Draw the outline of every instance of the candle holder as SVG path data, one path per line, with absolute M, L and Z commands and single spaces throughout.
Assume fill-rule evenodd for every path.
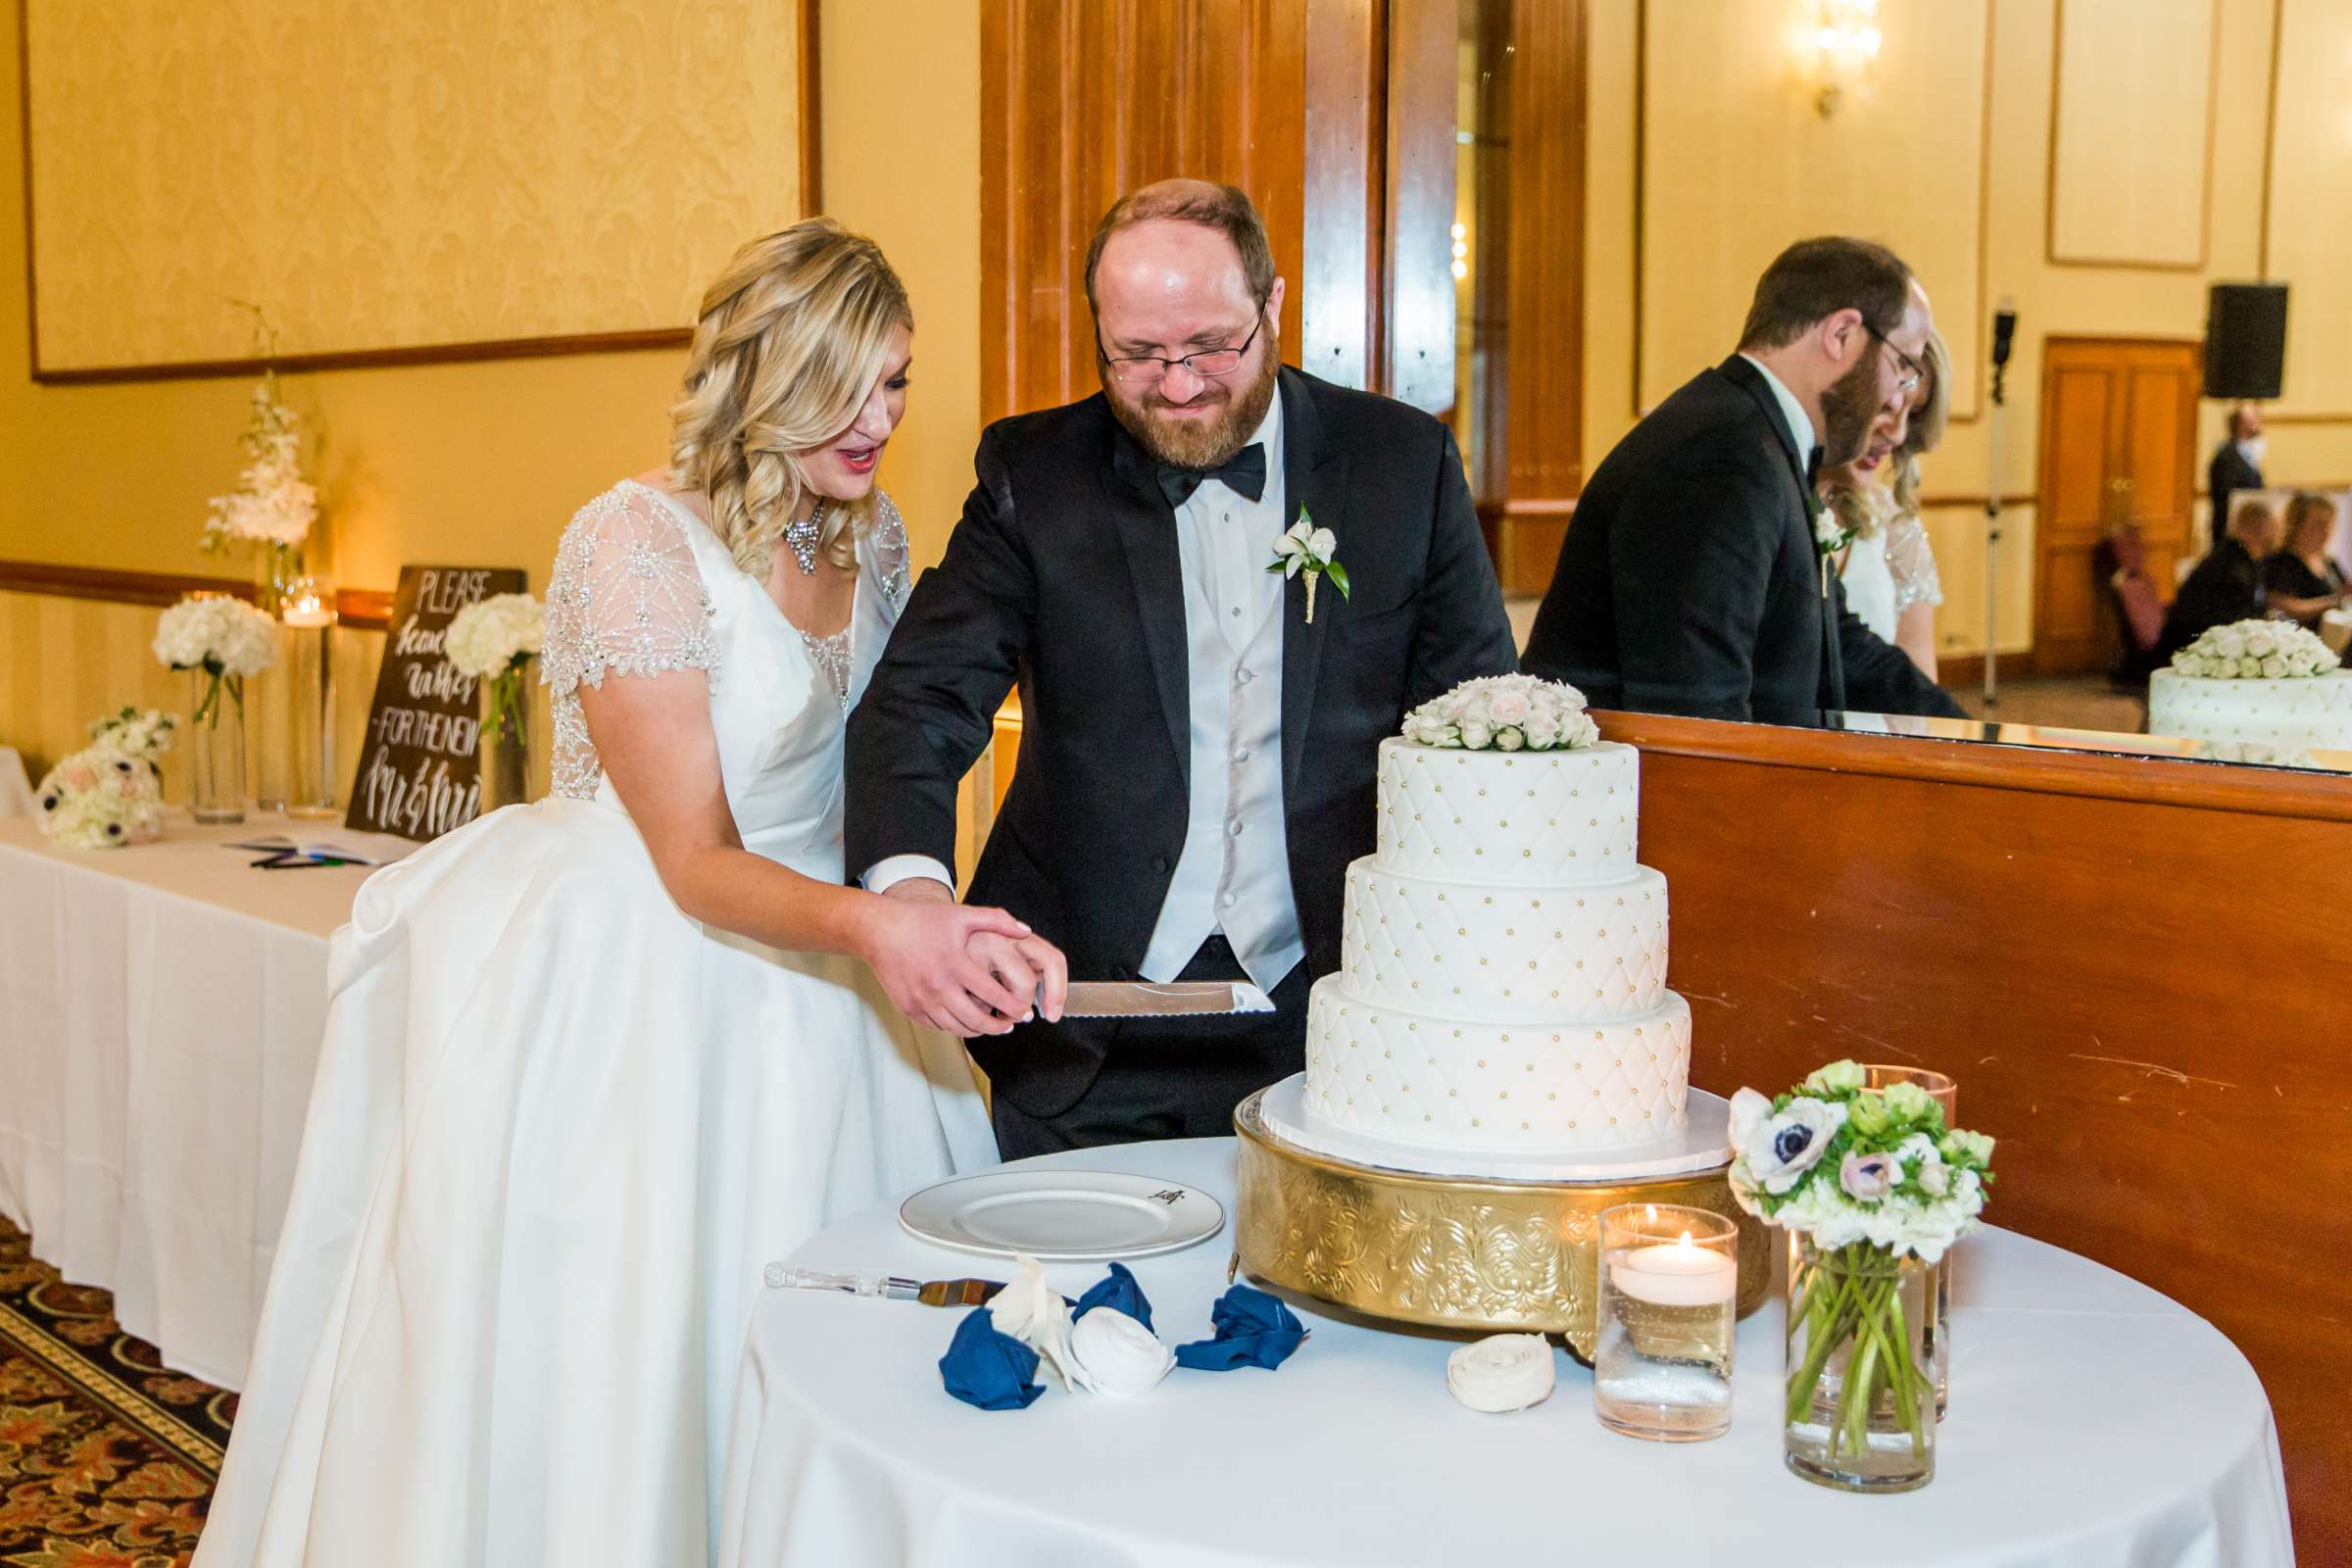
M 1933 1316 L 1922 1328 L 1934 1376 L 1936 1416 L 1941 1422 L 1948 1407 L 1950 1346 L 1949 1335 L 1953 1250 L 1948 1250 L 1938 1262 L 1928 1266 L 1928 1289 L 1933 1304 Z M 1892 1064 L 1863 1064 L 1866 1088 L 1881 1091 L 1897 1083 L 1916 1085 L 1941 1109 L 1946 1130 L 1956 1126 L 1956 1083 L 1947 1073 Z
M 288 581 L 278 611 L 288 644 L 286 669 L 291 713 L 290 774 L 286 809 L 289 816 L 313 819 L 337 817 L 340 813 L 336 799 L 334 685 L 331 664 L 332 638 L 337 619 L 330 591 L 318 577 L 304 576 Z
M 1730 1429 L 1735 1318 L 1737 1314 L 1739 1229 L 1732 1219 L 1706 1209 L 1646 1203 L 1615 1206 L 1599 1215 L 1600 1246 L 1593 1387 L 1595 1413 L 1603 1426 L 1630 1436 L 1662 1442 L 1690 1442 L 1720 1437 Z

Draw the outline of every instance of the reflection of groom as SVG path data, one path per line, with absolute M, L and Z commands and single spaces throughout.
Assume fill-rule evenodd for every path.
M 995 712 L 1017 678 L 1025 715 L 1019 765 L 969 890 L 973 902 L 1007 906 L 1065 951 L 1073 979 L 1251 979 L 1276 1001 L 1273 1016 L 1035 1022 L 971 1044 L 993 1083 L 995 1126 L 1004 1157 L 1147 1138 L 1225 1135 L 1239 1100 L 1301 1066 L 1307 983 L 1338 966 L 1344 865 L 1373 847 L 1375 751 L 1408 709 L 1466 678 L 1514 668 L 1511 637 L 1452 440 L 1441 423 L 1405 406 L 1278 367 L 1282 284 L 1255 210 L 1235 188 L 1173 180 L 1126 196 L 1103 218 L 1088 261 L 1102 392 L 1076 404 L 1002 420 L 983 434 L 974 488 L 941 564 L 919 581 L 848 731 L 847 862 L 869 886 L 902 897 L 951 898 L 956 785 L 990 740 Z M 1332 533 L 1352 596 L 1324 581 L 1308 623 L 1304 581 L 1267 574 L 1275 541 L 1302 509 Z

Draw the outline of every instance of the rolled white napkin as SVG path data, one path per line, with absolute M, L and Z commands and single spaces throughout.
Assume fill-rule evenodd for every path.
M 1077 1319 L 1071 1330 L 1069 1345 L 1074 1362 L 1096 1392 L 1116 1396 L 1139 1395 L 1152 1391 L 1176 1363 L 1168 1348 L 1137 1319 L 1112 1307 L 1099 1306 Z
M 1067 1389 L 1074 1391 L 1093 1387 L 1084 1368 L 1077 1365 L 1071 1350 L 1072 1322 L 1067 1301 L 1046 1281 L 1042 1266 L 1034 1257 L 1019 1255 L 1013 1277 L 988 1305 L 995 1328 L 1034 1349 Z
M 1496 1335 L 1459 1348 L 1447 1357 L 1447 1387 L 1458 1401 L 1469 1408 L 1488 1413 L 1507 1412 L 1531 1406 L 1546 1398 L 1555 1387 L 1556 1373 L 1552 1347 L 1543 1336 L 1528 1334 Z

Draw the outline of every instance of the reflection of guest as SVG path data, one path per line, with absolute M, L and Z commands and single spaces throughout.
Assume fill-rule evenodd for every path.
M 2263 563 L 2263 578 L 2270 610 L 2290 616 L 2309 627 L 2315 626 L 2324 612 L 2343 602 L 2347 582 L 2343 570 L 2327 552 L 2335 519 L 2334 504 L 2325 496 L 2305 491 L 2294 496 L 2286 509 L 2283 547 Z
M 1938 446 L 1948 418 L 1951 365 L 1940 335 L 1932 331 L 1927 341 L 1927 374 L 1912 395 L 1907 433 L 1888 456 L 1886 443 L 1898 438 L 1892 421 L 1884 416 L 1874 426 L 1870 448 L 1853 463 L 1823 470 L 1820 487 L 1826 502 L 1854 536 L 1837 565 L 1851 611 L 1878 636 L 1901 649 L 1930 680 L 1936 679 L 1935 610 L 1943 601 L 1932 547 L 1919 512 L 1917 457 Z M 1891 472 L 1891 489 L 1879 482 Z
M 2262 489 L 2265 482 L 2259 466 L 2265 455 L 2262 416 L 2251 404 L 2238 404 L 2230 415 L 2230 437 L 2218 448 L 2209 465 L 2208 481 L 2211 503 L 2212 535 L 2217 546 L 2225 541 L 2232 495 L 2237 491 Z
M 1705 716 L 1805 718 L 1824 709 L 1962 715 L 1958 707 L 1850 612 L 1815 543 L 1814 463 L 1847 463 L 1867 449 L 1874 419 L 1888 414 L 1898 442 L 1932 323 L 1928 305 L 1901 260 L 1875 243 L 1825 237 L 1789 246 L 1760 278 L 1738 353 L 1688 382 L 1623 439 L 1594 471 L 1579 502 L 1521 663 L 1530 672 L 1579 685 L 1597 706 Z
M 2241 502 L 2231 519 L 2230 536 L 2215 547 L 2181 584 L 2171 606 L 2153 655 L 2159 667 L 2211 627 L 2266 615 L 2266 599 L 2261 563 L 2276 552 L 2284 533 L 2277 514 L 2259 499 Z

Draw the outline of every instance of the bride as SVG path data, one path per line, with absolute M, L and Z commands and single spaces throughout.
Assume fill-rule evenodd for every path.
M 996 1158 L 957 1035 L 1004 1033 L 1038 998 L 1058 1014 L 1062 957 L 1005 912 L 892 900 L 842 887 L 843 727 L 907 593 L 906 538 L 872 475 L 906 397 L 911 316 L 903 285 L 873 243 L 817 219 L 745 246 L 705 297 L 673 423 L 671 467 L 597 496 L 565 530 L 550 588 L 544 669 L 555 711 L 554 796 L 472 823 L 370 878 L 333 948 L 329 1016 L 293 1192 L 225 1466 L 195 1563 L 358 1567 L 706 1562 L 738 1351 L 766 1260 L 877 1196 Z

